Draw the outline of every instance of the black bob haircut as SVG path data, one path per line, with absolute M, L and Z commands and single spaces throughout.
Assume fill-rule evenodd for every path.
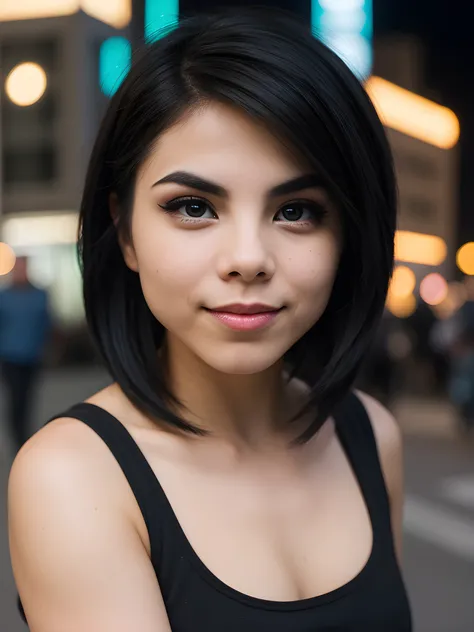
M 166 332 L 146 305 L 138 275 L 125 265 L 117 236 L 128 231 L 137 172 L 157 137 L 189 112 L 209 101 L 233 106 L 269 129 L 281 142 L 298 153 L 320 175 L 341 216 L 343 231 L 343 249 L 330 300 L 322 317 L 284 356 L 291 375 L 304 379 L 311 388 L 310 397 L 302 412 L 315 408 L 314 421 L 298 441 L 308 441 L 351 389 L 381 316 L 392 271 L 396 222 L 396 188 L 391 154 L 382 124 L 363 86 L 342 61 L 313 35 L 311 28 L 286 12 L 264 9 L 238 9 L 188 18 L 158 41 L 143 48 L 109 105 L 90 158 L 80 213 L 79 254 L 83 277 L 85 308 L 89 328 L 110 373 L 133 404 L 145 414 L 172 427 L 198 434 L 205 434 L 176 412 L 178 403 L 169 389 L 157 353 Z M 111 193 L 118 199 L 119 215 L 115 223 L 109 211 Z

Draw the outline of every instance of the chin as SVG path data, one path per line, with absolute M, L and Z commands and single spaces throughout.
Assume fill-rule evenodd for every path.
M 242 345 L 239 349 L 226 350 L 222 349 L 216 349 L 214 353 L 204 353 L 199 355 L 204 362 L 213 369 L 221 373 L 229 375 L 252 375 L 264 372 L 280 361 L 284 354 L 284 350 L 281 354 L 275 350 L 271 352 L 256 348 L 253 349 L 246 345 Z

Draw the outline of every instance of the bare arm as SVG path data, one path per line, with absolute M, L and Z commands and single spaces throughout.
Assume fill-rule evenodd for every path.
M 402 435 L 399 425 L 389 411 L 373 398 L 365 393 L 357 392 L 366 408 L 372 423 L 376 439 L 387 490 L 389 495 L 391 511 L 391 521 L 397 558 L 401 566 L 402 559 L 403 521 L 404 489 L 403 444 Z
M 137 531 L 118 500 L 119 496 L 104 477 L 108 470 L 110 478 L 119 480 L 111 462 L 98 465 L 95 452 L 92 456 L 80 448 L 92 440 L 88 428 L 53 422 L 52 427 L 45 427 L 25 445 L 16 458 L 10 473 L 8 495 L 10 548 L 14 575 L 29 624 L 31 632 L 102 632 L 107 629 L 116 632 L 171 632 L 157 580 L 145 547 Z

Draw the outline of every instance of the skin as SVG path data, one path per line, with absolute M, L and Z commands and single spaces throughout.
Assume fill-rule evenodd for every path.
M 289 440 L 302 431 L 309 418 L 290 428 L 284 421 L 303 403 L 307 388 L 303 383 L 283 381 L 281 356 L 320 318 L 329 298 L 342 249 L 338 214 L 324 190 L 317 186 L 270 198 L 269 191 L 276 186 L 308 174 L 308 166 L 297 161 L 268 132 L 228 107 L 211 105 L 188 116 L 160 137 L 138 175 L 130 237 L 120 236 L 125 263 L 139 275 L 147 304 L 168 331 L 162 361 L 166 361 L 171 387 L 188 409 L 187 418 L 211 433 L 205 438 L 175 433 L 139 414 L 115 384 L 87 400 L 109 410 L 127 427 L 157 475 L 192 546 L 208 568 L 224 582 L 248 595 L 286 602 L 329 592 L 353 579 L 365 565 L 372 549 L 372 528 L 359 486 L 335 433 L 332 418 L 306 445 L 289 448 Z M 60 419 L 43 428 L 24 446 L 14 462 L 9 481 L 9 533 L 14 574 L 33 632 L 131 630 L 169 632 L 170 628 L 150 559 L 150 545 L 145 524 L 126 480 L 106 446 L 89 428 L 74 419 Z M 378 402 L 361 393 L 372 421 L 390 499 L 397 552 L 401 555 L 402 472 L 400 432 L 394 420 Z M 260 302 L 284 308 L 265 330 L 238 333 L 225 327 L 204 309 L 234 303 Z M 216 182 L 227 192 L 223 197 L 171 182 L 154 184 L 179 170 Z M 172 215 L 160 208 L 177 197 L 190 195 L 207 200 L 203 217 L 191 219 L 183 206 Z M 298 226 L 287 209 L 303 198 L 306 206 Z M 307 210 L 313 204 L 326 214 L 315 222 Z M 117 201 L 111 198 L 111 213 L 117 214 Z

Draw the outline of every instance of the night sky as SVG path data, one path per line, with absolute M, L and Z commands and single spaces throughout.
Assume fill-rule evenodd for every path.
M 432 98 L 435 93 L 442 104 L 454 110 L 460 120 L 461 130 L 460 146 L 461 158 L 458 240 L 459 245 L 474 238 L 474 177 L 471 173 L 474 157 L 474 49 L 472 21 L 468 18 L 472 13 L 467 0 L 380 0 L 373 0 L 374 20 L 374 37 L 396 32 L 414 34 L 421 38 L 426 48 L 426 97 Z M 224 6 L 267 5 L 292 10 L 309 20 L 311 0 L 180 0 L 181 13 L 186 14 Z

